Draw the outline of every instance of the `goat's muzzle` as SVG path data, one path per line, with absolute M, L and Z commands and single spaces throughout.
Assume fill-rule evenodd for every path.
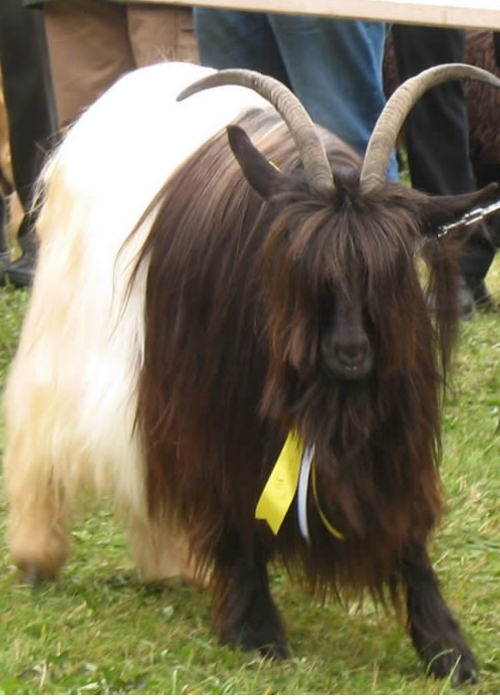
M 361 336 L 358 338 L 340 339 L 336 339 L 326 347 L 324 345 L 321 350 L 321 361 L 328 374 L 334 379 L 349 380 L 349 381 L 362 379 L 368 376 L 371 372 L 373 368 L 373 353 L 369 342 L 366 336 Z

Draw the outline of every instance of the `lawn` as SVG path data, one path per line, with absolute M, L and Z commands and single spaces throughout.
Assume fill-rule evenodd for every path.
M 0 694 L 454 694 L 447 680 L 428 679 L 406 635 L 390 614 L 375 608 L 369 600 L 348 606 L 329 599 L 324 606 L 309 599 L 281 570 L 272 570 L 273 590 L 287 626 L 292 657 L 284 662 L 263 661 L 257 654 L 235 651 L 218 645 L 210 632 L 210 595 L 175 583 L 150 587 L 142 585 L 129 564 L 120 525 L 111 518 L 109 504 L 102 503 L 74 524 L 72 558 L 55 583 L 33 590 L 19 582 L 5 546 L 4 525 L 6 508 L 0 481 Z M 458 693 L 500 694 L 500 386 L 500 316 L 478 315 L 464 324 L 453 377 L 453 391 L 449 393 L 444 418 L 444 454 L 442 473 L 449 507 L 432 543 L 432 555 L 449 603 L 465 630 L 480 664 L 480 682 L 460 689 Z M 29 292 L 0 288 L 0 389 L 14 351 Z M 496 300 L 500 301 L 500 260 L 487 278 Z

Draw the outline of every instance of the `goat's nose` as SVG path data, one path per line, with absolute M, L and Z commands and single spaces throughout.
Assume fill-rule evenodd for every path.
M 353 368 L 361 366 L 365 360 L 368 352 L 368 343 L 365 339 L 357 341 L 341 342 L 337 344 L 335 350 L 339 363 L 348 368 Z

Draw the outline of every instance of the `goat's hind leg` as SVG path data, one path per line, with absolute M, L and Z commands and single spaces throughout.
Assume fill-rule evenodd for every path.
M 54 483 L 53 479 L 35 461 L 33 455 L 28 456 L 24 454 L 24 461 L 19 460 L 13 449 L 8 449 L 5 461 L 5 483 L 9 506 L 7 529 L 8 546 L 12 559 L 21 572 L 25 581 L 33 586 L 46 579 L 51 579 L 56 575 L 67 559 L 69 552 L 69 532 L 71 519 L 68 502 L 62 486 Z
M 201 587 L 205 587 L 205 582 L 197 577 L 195 564 L 191 556 L 188 538 L 178 527 L 167 519 L 152 520 L 146 515 L 137 515 L 132 518 L 129 513 L 127 525 L 130 555 L 145 582 L 152 583 L 179 577 L 186 583 L 196 583 Z
M 439 590 L 439 582 L 430 562 L 427 552 L 423 546 L 415 546 L 403 562 L 403 574 L 407 590 L 408 627 L 415 648 L 430 673 L 439 678 L 450 677 L 453 686 L 467 681 L 477 682 L 478 674 L 475 658 Z
M 270 593 L 266 563 L 255 556 L 251 562 L 245 560 L 239 544 L 231 538 L 227 538 L 224 544 L 224 553 L 217 556 L 213 572 L 214 598 L 214 626 L 222 643 L 248 651 L 257 649 L 264 656 L 271 658 L 282 659 L 288 656 L 286 637 L 279 613 Z

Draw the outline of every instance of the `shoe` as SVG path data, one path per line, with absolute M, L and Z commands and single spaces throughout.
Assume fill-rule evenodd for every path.
M 4 252 L 0 252 L 0 284 L 4 284 L 4 276 L 5 268 L 9 265 L 10 261 L 10 255 L 8 251 L 2 251 Z
M 10 255 L 8 251 L 0 252 L 0 286 L 4 286 L 7 282 L 5 272 L 6 268 L 10 263 Z
M 5 220 L 6 219 L 5 210 L 6 208 L 5 199 L 0 190 L 0 285 L 5 284 L 5 279 L 4 272 L 10 261 L 9 245 Z
M 31 252 L 25 252 L 17 259 L 4 267 L 4 275 L 7 281 L 15 287 L 27 287 L 32 286 L 35 272 L 36 262 L 36 256 Z
M 27 287 L 32 286 L 35 273 L 36 264 L 38 249 L 38 242 L 34 226 L 35 218 L 34 213 L 29 213 L 25 215 L 19 229 L 17 239 L 22 252 L 21 256 L 6 266 L 4 270 L 4 275 L 7 281 L 16 287 Z

